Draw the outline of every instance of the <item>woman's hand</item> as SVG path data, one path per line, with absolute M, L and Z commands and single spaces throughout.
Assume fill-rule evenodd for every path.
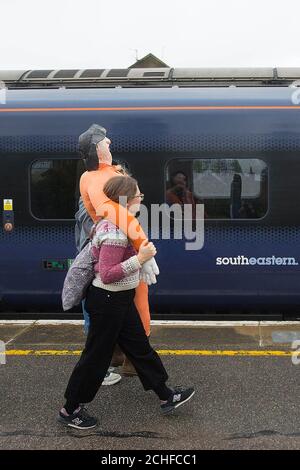
M 153 243 L 148 241 L 149 240 L 144 240 L 146 241 L 143 241 L 139 249 L 139 251 L 137 255 L 139 261 L 141 265 L 156 255 L 157 251 Z

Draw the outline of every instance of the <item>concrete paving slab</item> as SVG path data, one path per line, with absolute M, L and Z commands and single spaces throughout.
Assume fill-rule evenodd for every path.
M 152 327 L 151 340 L 153 344 L 158 345 L 162 348 L 166 348 L 171 346 L 175 348 L 179 345 L 182 349 L 189 348 L 191 344 L 194 347 L 209 347 L 215 349 L 219 348 L 221 346 L 233 346 L 241 348 L 248 347 L 256 347 L 259 343 L 259 326 L 253 326 L 233 327 L 225 326 L 220 328 L 217 326 L 204 327 L 206 326 L 197 327 L 187 326 L 183 327 L 169 326 L 155 326 L 157 327 Z
M 282 345 L 287 346 L 287 345 L 291 346 L 293 341 L 300 340 L 300 323 L 290 325 L 282 323 L 284 324 L 273 325 L 269 326 L 270 325 L 260 325 L 260 329 L 261 343 L 262 346 L 277 346 Z
M 178 347 L 183 349 L 196 348 L 210 348 L 217 349 L 221 347 L 253 348 L 259 346 L 259 326 L 247 326 L 225 327 L 211 326 L 207 327 L 203 326 L 196 327 L 190 326 L 164 326 L 152 326 L 151 333 L 151 341 L 155 347 L 176 349 Z M 35 323 L 25 328 L 16 327 L 18 334 L 10 343 L 10 347 L 19 348 L 26 348 L 33 345 L 43 347 L 55 345 L 58 349 L 66 346 L 71 348 L 80 347 L 85 343 L 85 336 L 82 325 L 70 324 L 43 325 Z M 15 326 L 0 325 L 0 338 L 3 330 L 3 337 L 8 330 L 14 331 Z M 7 333 L 9 337 L 13 339 L 13 334 Z
M 81 346 L 85 341 L 85 337 L 82 325 L 39 325 L 33 324 L 31 327 L 24 331 L 24 333 L 18 336 L 12 343 L 15 346 L 39 345 L 43 346 L 48 345 L 77 345 Z
M 0 325 L 0 340 L 5 342 L 11 341 L 15 338 L 16 338 L 24 332 L 24 333 L 29 329 L 27 328 L 31 328 L 31 324 L 24 324 L 18 323 L 20 324 L 8 324 Z

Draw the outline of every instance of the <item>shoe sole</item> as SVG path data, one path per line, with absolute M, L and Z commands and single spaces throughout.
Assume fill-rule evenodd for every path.
M 87 430 L 92 429 L 98 426 L 98 423 L 95 424 L 91 426 L 87 427 L 82 427 L 74 425 L 75 424 L 68 423 L 63 420 L 59 418 L 56 420 L 61 424 L 67 427 L 71 427 L 80 430 Z
M 112 380 L 108 382 L 107 382 L 104 380 L 101 385 L 106 386 L 114 385 L 115 384 L 121 381 L 121 376 L 116 379 Z
M 176 409 L 177 408 L 189 401 L 194 395 L 195 393 L 195 391 L 193 391 L 192 394 L 183 401 L 167 409 L 163 410 L 162 409 L 162 414 L 166 414 L 170 413 Z

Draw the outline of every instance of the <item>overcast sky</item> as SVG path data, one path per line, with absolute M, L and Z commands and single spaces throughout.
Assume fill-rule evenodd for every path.
M 278 3 L 274 0 L 209 0 L 150 0 L 0 0 L 0 69 L 14 69 L 105 68 L 126 68 L 136 61 L 136 48 L 138 59 L 152 52 L 172 67 L 281 66 L 300 66 L 299 37 L 300 1 L 292 0 Z

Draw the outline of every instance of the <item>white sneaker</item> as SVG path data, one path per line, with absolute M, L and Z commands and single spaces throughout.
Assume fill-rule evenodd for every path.
M 107 373 L 102 383 L 102 385 L 113 385 L 117 383 L 121 380 L 121 375 L 112 372 L 108 372 L 110 373 Z

